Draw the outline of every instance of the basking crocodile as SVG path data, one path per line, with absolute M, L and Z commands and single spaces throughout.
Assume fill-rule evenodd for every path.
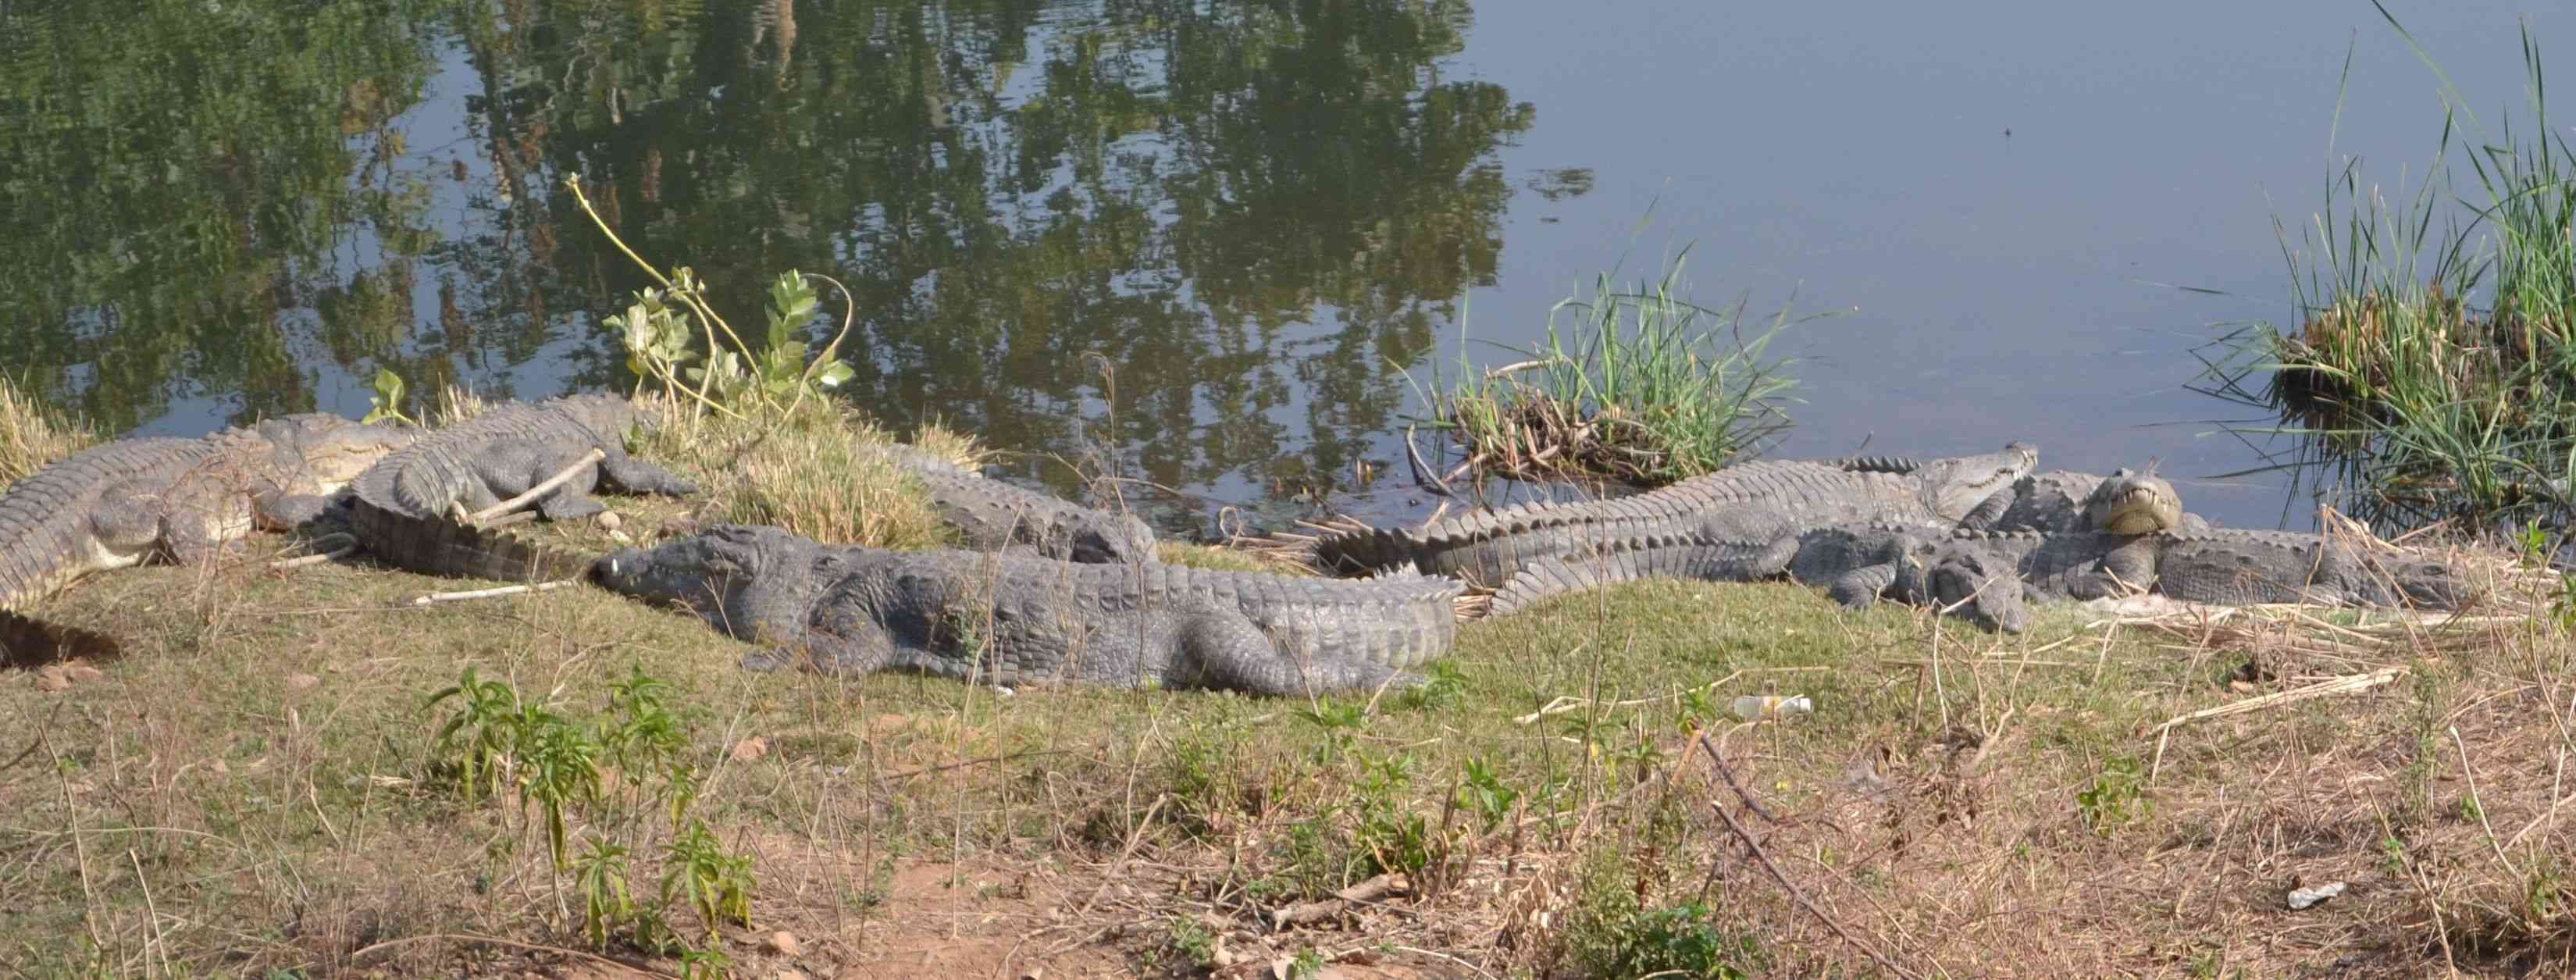
M 1566 592 L 1652 578 L 1678 578 L 1704 581 L 1751 582 L 1787 576 L 1802 582 L 1827 586 L 1832 597 L 1847 607 L 1867 606 L 1883 595 L 1927 603 L 1947 591 L 1943 606 L 1986 629 L 2019 632 L 2026 622 L 2024 590 L 2010 578 L 2011 566 L 1975 550 L 1959 555 L 1943 530 L 1913 525 L 1867 522 L 1811 528 L 1776 540 L 1719 538 L 1696 533 L 1638 535 L 1575 552 L 1548 556 L 1526 563 L 1495 593 L 1487 614 L 1497 616 L 1519 612 L 1542 598 Z
M 1928 461 L 1907 472 L 1849 468 L 1834 462 L 1756 461 L 1722 469 L 1638 495 L 1582 502 L 1530 504 L 1448 518 L 1416 532 L 1380 529 L 1329 536 L 1316 542 L 1316 564 L 1341 575 L 1408 566 L 1426 573 L 1456 575 L 1474 585 L 1497 587 L 1529 561 L 1644 536 L 1698 535 L 1731 540 L 1770 538 L 1794 529 L 1838 522 L 1877 520 L 1934 525 L 1984 526 L 2000 516 L 2012 502 L 2011 487 L 2036 464 L 2036 448 L 2016 441 L 1999 453 Z
M 2014 570 L 2014 561 L 1983 551 L 1976 540 L 2006 540 L 2010 535 L 1957 531 L 1924 522 L 1852 521 L 1809 527 L 1765 505 L 1730 510 L 1738 531 L 1750 527 L 1755 533 L 1650 533 L 1573 549 L 1527 564 L 1502 584 L 1489 611 L 1497 615 L 1511 613 L 1542 597 L 1564 591 L 1648 577 L 1680 577 L 1719 581 L 1757 581 L 1786 575 L 1799 582 L 1826 587 L 1845 606 L 1865 606 L 1884 595 L 1905 601 L 1938 604 L 1986 628 L 2019 632 L 2026 621 L 2023 588 L 2003 576 Z M 2018 493 L 2008 512 L 2057 527 L 2163 529 L 2184 520 L 2178 494 L 2149 467 L 2142 471 L 2121 470 L 2106 477 L 2063 474 L 2084 479 L 2084 496 L 2074 502 L 2048 501 Z M 2038 503 L 2059 503 L 2061 512 L 2044 514 Z M 2060 479 L 2043 484 L 2054 491 L 2073 482 Z M 2024 477 L 2015 486 L 2027 489 L 2033 481 Z
M 994 480 L 939 457 L 910 447 L 888 446 L 883 454 L 919 484 L 944 523 L 958 532 L 967 548 L 977 550 L 1026 549 L 1037 555 L 1086 563 L 1124 563 L 1156 561 L 1155 536 L 1148 524 L 1131 514 L 1105 512 Z
M 2179 600 L 2226 605 L 2293 603 L 2459 608 L 2473 599 L 2476 590 L 2446 564 L 2411 553 L 2377 554 L 2322 534 L 2280 531 L 2180 528 L 2147 534 L 2063 533 L 1954 531 L 1953 541 L 1984 550 L 2015 567 L 2031 599 L 2090 599 L 2148 590 Z
M 91 572 L 131 566 L 161 555 L 188 563 L 209 560 L 254 528 L 293 529 L 319 518 L 330 506 L 330 497 L 370 465 L 414 440 L 410 430 L 358 423 L 332 414 L 289 415 L 195 439 L 152 437 L 119 440 L 76 453 L 29 475 L 0 496 L 0 609 L 17 609 Z
M 2052 471 L 2028 475 L 2015 483 L 2012 503 L 1998 519 L 1976 530 L 2066 532 L 2091 529 L 2120 534 L 2135 534 L 2177 528 L 2197 531 L 2212 526 L 2204 517 L 2184 512 L 2179 497 L 2170 484 L 2156 474 L 2158 463 L 2152 460 L 2139 470 L 2121 468 L 2108 476 L 2068 471 Z M 2107 481 L 2122 497 L 2114 502 L 2099 493 Z M 2087 512 L 2100 507 L 2117 507 L 2116 516 Z
M 616 394 L 584 394 L 539 403 L 503 402 L 464 422 L 426 434 L 357 476 L 351 516 L 359 541 L 386 563 L 419 572 L 514 581 L 548 580 L 583 575 L 595 557 L 568 552 L 504 530 L 468 526 L 455 512 L 480 510 L 532 488 L 596 450 L 603 458 L 537 501 L 538 511 L 549 520 L 567 520 L 600 514 L 607 506 L 588 494 L 602 484 L 632 493 L 690 494 L 697 488 L 663 467 L 628 456 L 621 442 L 627 427 L 649 420 L 634 403 Z
M 1227 688 L 1275 696 L 1418 681 L 1405 669 L 1448 654 L 1455 639 L 1456 582 L 1420 576 L 1345 581 L 1155 565 L 1077 564 L 1015 555 L 953 551 L 898 551 L 821 544 L 769 526 L 715 525 L 703 534 L 612 554 L 598 561 L 592 578 L 611 590 L 649 600 L 687 605 L 720 630 L 766 647 L 744 659 L 748 669 L 772 670 L 809 660 L 822 673 L 856 675 L 888 668 L 1001 682 L 1082 681 L 1111 685 Z

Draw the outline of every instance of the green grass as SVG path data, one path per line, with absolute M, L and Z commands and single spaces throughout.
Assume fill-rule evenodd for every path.
M 2235 355 L 2212 368 L 2223 392 L 2279 411 L 2285 422 L 2244 431 L 2294 435 L 2297 447 L 2290 462 L 2343 491 L 2345 509 L 2383 528 L 2409 528 L 2451 518 L 2479 530 L 2544 523 L 2563 533 L 2576 498 L 2576 255 L 2568 229 L 2576 219 L 2576 155 L 2550 121 L 2541 53 L 2526 26 L 2522 48 L 2529 93 L 2529 122 L 2507 117 L 2488 131 L 2421 46 L 2415 48 L 2439 80 L 2447 108 L 2433 158 L 2412 191 L 2366 183 L 2355 160 L 2327 180 L 2322 208 L 2293 244 L 2286 226 L 2279 229 L 2301 320 L 2295 331 L 2260 323 L 2235 337 Z M 2270 372 L 2259 393 L 2245 382 L 2257 371 Z M 2389 23 L 2413 46 L 2414 38 L 2390 15 Z M 2462 160 L 2472 179 L 2458 180 Z
M 1544 336 L 1530 349 L 1500 345 L 1513 362 L 1487 370 L 1462 363 L 1464 378 L 1434 398 L 1436 423 L 1464 448 L 1474 472 L 1520 478 L 1600 478 L 1653 486 L 1715 469 L 1762 444 L 1790 424 L 1783 407 L 1795 385 L 1787 360 L 1769 357 L 1768 346 L 1792 321 L 1785 310 L 1748 338 L 1743 329 L 1744 300 L 1719 310 L 1689 300 L 1685 248 L 1662 268 L 1658 277 L 1621 288 L 1615 271 L 1598 275 L 1588 296 L 1579 291 L 1551 308 Z

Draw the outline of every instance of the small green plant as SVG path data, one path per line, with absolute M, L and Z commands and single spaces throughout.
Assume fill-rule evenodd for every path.
M 659 380 L 668 394 L 689 399 L 723 415 L 740 418 L 754 412 L 771 417 L 790 416 L 811 397 L 823 396 L 855 376 L 852 367 L 839 359 L 839 346 L 851 330 L 852 318 L 845 317 L 839 333 L 809 360 L 806 343 L 797 337 L 820 307 L 808 278 L 831 281 L 848 300 L 848 290 L 827 277 L 790 271 L 775 279 L 768 291 L 766 348 L 755 348 L 711 307 L 704 285 L 687 266 L 679 267 L 667 276 L 628 247 L 589 202 L 576 173 L 565 179 L 579 206 L 609 240 L 659 285 L 640 290 L 626 310 L 603 319 L 624 337 L 629 367 L 641 384 L 648 379 Z M 702 336 L 704 352 L 693 345 Z
M 1195 918 L 1187 916 L 1174 916 L 1169 922 L 1165 946 L 1185 964 L 1198 970 L 1212 970 L 1217 967 L 1218 936 L 1207 925 Z
M 679 953 L 684 980 L 718 980 L 727 976 L 733 964 L 728 955 L 718 948 L 688 948 Z
M 1649 881 L 1640 880 L 1622 854 L 1604 850 L 1587 858 L 1555 952 L 1563 973 L 1586 976 L 1723 978 L 1728 980 L 1767 972 L 1768 959 L 1754 939 L 1721 927 L 1717 916 L 1721 903 L 1697 900 L 1672 904 L 1651 902 Z
M 401 377 L 390 369 L 380 367 L 373 382 L 370 400 L 370 410 L 362 419 L 363 423 L 374 424 L 388 420 L 417 427 L 423 423 L 403 412 L 405 383 Z
M 2136 756 L 2118 755 L 2106 760 L 2090 785 L 2076 794 L 2079 809 L 2086 825 L 2099 834 L 2107 836 L 2117 829 L 2144 817 L 2151 807 L 2142 790 L 2142 764 Z
M 1320 975 L 1328 964 L 1320 952 L 1312 947 L 1300 947 L 1290 960 L 1289 967 L 1289 976 L 1294 980 L 1309 980 Z
M 1462 670 L 1444 659 L 1431 665 L 1425 671 L 1425 678 L 1423 682 L 1403 690 L 1397 700 L 1402 707 L 1413 710 L 1437 709 L 1453 707 L 1462 702 L 1466 688 L 1466 680 Z
M 542 813 L 551 866 L 558 874 L 569 872 L 582 899 L 582 929 L 594 947 L 628 935 L 637 948 L 655 952 L 689 949 L 669 928 L 670 909 L 682 905 L 692 910 L 712 941 L 720 921 L 750 924 L 750 895 L 757 884 L 751 857 L 726 850 L 702 820 L 685 819 L 701 788 L 684 717 L 668 706 L 669 685 L 638 667 L 611 684 L 606 710 L 587 716 L 572 715 L 526 697 L 506 681 L 482 677 L 474 667 L 464 668 L 457 683 L 431 694 L 424 707 L 454 706 L 435 734 L 428 768 L 469 802 L 499 796 L 503 785 L 515 786 L 523 806 L 535 805 Z M 675 832 L 661 850 L 661 883 L 655 902 L 638 902 L 630 886 L 633 849 L 601 828 L 637 826 L 632 815 L 610 806 L 609 773 L 615 771 L 634 805 L 666 815 Z M 489 852 L 497 860 L 516 852 L 517 837 L 495 838 Z M 580 813 L 589 827 L 576 856 L 571 848 L 574 816 Z M 713 952 L 694 961 L 720 975 L 725 962 Z
M 751 857 L 726 851 L 703 822 L 694 820 L 666 846 L 661 893 L 665 906 L 683 904 L 697 912 L 711 943 L 719 938 L 719 922 L 730 918 L 747 927 L 750 923 L 749 896 L 755 884 Z
M 1352 842 L 1359 862 L 1358 874 L 1363 876 L 1386 872 L 1417 872 L 1432 864 L 1441 849 L 1426 817 L 1411 806 L 1409 791 L 1414 781 L 1413 756 L 1399 753 L 1372 761 L 1367 766 L 1348 806 L 1357 816 Z
M 2381 864 L 2384 873 L 2393 877 L 2404 875 L 2408 864 L 2408 851 L 2405 843 L 2394 835 L 2387 835 L 2382 838 L 2379 845 L 2382 857 Z
M 517 691 L 505 681 L 481 678 L 475 666 L 464 667 L 459 683 L 431 694 L 427 703 L 430 708 L 455 698 L 461 709 L 441 726 L 434 739 L 432 769 L 452 772 L 455 786 L 470 801 L 498 793 L 506 764 L 520 740 L 515 725 L 521 714 Z
M 636 910 L 628 883 L 628 850 L 623 846 L 610 841 L 593 838 L 586 840 L 584 852 L 575 862 L 577 889 L 584 898 L 584 932 L 594 947 L 605 947 L 612 931 L 633 921 Z
M 1504 784 L 1486 759 L 1474 756 L 1463 763 L 1463 778 L 1457 793 L 1459 805 L 1477 817 L 1484 831 L 1490 832 L 1506 818 L 1520 798 L 1520 792 Z
M 1318 765 L 1328 765 L 1345 755 L 1356 741 L 1358 731 L 1364 722 L 1366 714 L 1365 706 L 1357 703 L 1325 702 L 1296 710 L 1297 716 L 1325 731 L 1326 742 L 1316 750 L 1315 761 Z
M 2576 573 L 2561 573 L 2558 593 L 2552 600 L 2548 610 L 2548 616 L 2562 632 L 2576 632 Z

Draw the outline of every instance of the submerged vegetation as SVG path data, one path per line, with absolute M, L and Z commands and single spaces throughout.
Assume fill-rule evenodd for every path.
M 1612 271 L 1597 276 L 1588 297 L 1579 291 L 1551 308 L 1544 334 L 1532 348 L 1502 347 L 1519 358 L 1510 364 L 1483 370 L 1461 363 L 1466 375 L 1450 389 L 1433 393 L 1435 424 L 1449 433 L 1467 455 L 1459 471 L 1521 479 L 1604 479 L 1652 487 L 1718 468 L 1763 444 L 1790 424 L 1782 406 L 1796 385 L 1787 360 L 1767 356 L 1770 341 L 1793 322 L 1785 308 L 1767 325 L 1745 334 L 1743 298 L 1725 309 L 1700 306 L 1687 297 L 1686 248 L 1663 266 L 1658 277 L 1621 289 Z
M 2213 368 L 2224 392 L 2277 410 L 2284 425 L 2261 430 L 2299 436 L 2298 464 L 2313 467 L 2344 492 L 2344 509 L 2384 527 L 2412 527 L 2451 519 L 2476 532 L 2506 525 L 2551 527 L 2564 536 L 2576 507 L 2576 237 L 2576 151 L 2550 126 L 2541 53 L 2526 26 L 2522 48 L 2532 116 L 2523 128 L 2507 117 L 2491 137 L 2446 79 L 2441 87 L 2447 108 L 2434 161 L 2411 194 L 2364 183 L 2357 160 L 2346 164 L 2326 183 L 2324 205 L 2296 244 L 2281 230 L 2301 321 L 2294 331 L 2261 324 L 2237 336 L 2235 357 Z M 2475 180 L 2465 188 L 2456 178 L 2455 147 Z M 2258 392 L 2248 379 L 2262 369 L 2270 373 Z M 2390 26 L 2416 43 L 2391 16 Z

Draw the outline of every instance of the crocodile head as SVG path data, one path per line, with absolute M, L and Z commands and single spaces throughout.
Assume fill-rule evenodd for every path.
M 2039 457 L 2035 445 L 2015 440 L 1998 453 L 1939 459 L 1922 464 L 1912 475 L 1918 483 L 1922 502 L 1948 521 L 1963 521 L 1985 509 L 1999 514 L 2012 498 L 2014 484 L 2033 470 Z
M 1906 601 L 1928 606 L 1968 620 L 1985 630 L 2019 634 L 2027 628 L 2026 591 L 2013 562 L 2002 559 L 1983 548 L 1960 542 L 1941 544 L 1927 555 L 1910 545 L 1900 566 L 1896 588 Z
M 2151 460 L 2142 470 L 2118 469 L 2098 483 L 2083 504 L 2084 525 L 2109 534 L 2124 535 L 2148 534 L 2173 529 L 2183 523 L 2183 513 L 2178 494 L 2170 483 L 2156 474 L 2157 463 Z
M 823 562 L 813 542 L 778 528 L 718 523 L 700 534 L 668 541 L 650 549 L 622 549 L 601 557 L 592 567 L 591 580 L 606 589 L 650 602 L 687 606 L 737 637 L 752 638 L 764 633 L 795 630 L 803 620 L 808 598 L 821 587 L 815 572 Z
M 303 493 L 331 493 L 345 486 L 359 474 L 389 454 L 414 442 L 418 432 L 410 427 L 357 422 L 335 414 L 307 413 L 282 416 L 257 422 L 251 429 L 277 449 L 277 458 L 292 461 L 282 475 L 293 491 Z
M 2390 604 L 2436 609 L 2462 609 L 2473 602 L 2480 591 L 2458 573 L 2461 569 L 2433 560 L 2402 560 L 2383 563 L 2384 583 L 2390 593 Z

